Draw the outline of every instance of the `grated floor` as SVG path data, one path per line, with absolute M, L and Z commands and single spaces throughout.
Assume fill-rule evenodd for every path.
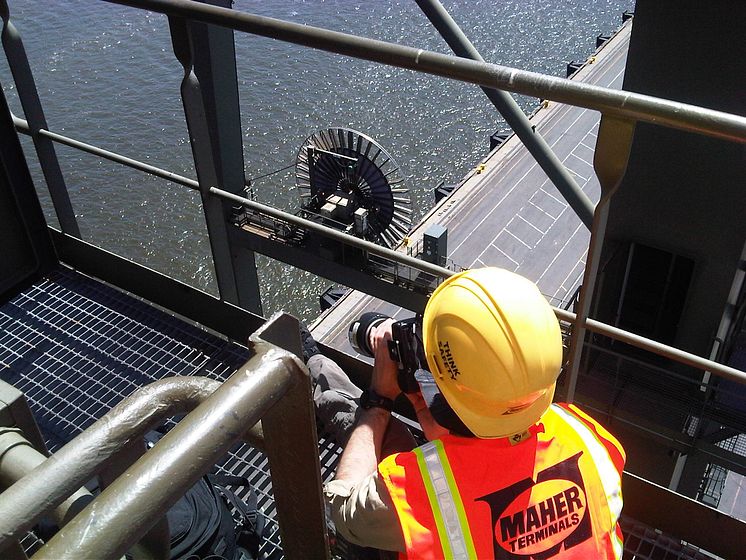
M 621 524 L 624 535 L 624 551 L 623 560 L 716 560 L 720 558 L 705 551 L 664 534 L 659 531 L 626 516 L 622 515 Z
M 54 452 L 94 422 L 137 388 L 167 376 L 199 375 L 223 381 L 250 357 L 248 349 L 213 335 L 115 289 L 68 269 L 61 268 L 0 307 L 0 378 L 13 385 L 25 394 L 50 451 Z M 263 454 L 244 444 L 231 451 L 218 470 L 247 478 L 259 497 L 259 505 L 268 517 L 268 533 L 262 548 L 265 558 L 281 558 L 282 554 L 267 460 Z M 336 465 L 337 448 L 323 443 L 322 448 L 322 469 L 328 478 Z M 234 491 L 240 496 L 249 490 L 236 487 Z

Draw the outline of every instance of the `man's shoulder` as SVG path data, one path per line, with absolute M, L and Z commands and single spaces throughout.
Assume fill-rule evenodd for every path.
M 626 453 L 623 447 L 616 437 L 608 431 L 605 427 L 586 412 L 573 404 L 561 403 L 553 403 L 541 419 L 548 424 L 547 428 L 556 435 L 560 430 L 560 424 L 571 429 L 585 439 L 590 439 L 603 445 L 613 457 L 615 463 L 622 468 L 626 460 Z

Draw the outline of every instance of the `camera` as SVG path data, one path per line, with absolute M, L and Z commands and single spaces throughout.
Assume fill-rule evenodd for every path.
M 399 370 L 397 380 L 401 390 L 406 393 L 413 393 L 418 391 L 419 387 L 415 377 L 415 371 L 427 368 L 426 358 L 422 341 L 422 316 L 418 315 L 411 318 L 394 322 L 391 327 L 392 333 L 392 339 L 388 341 L 388 348 L 391 359 L 399 364 Z M 373 352 L 369 345 L 369 337 L 372 329 L 390 318 L 386 315 L 374 312 L 365 312 L 349 326 L 348 337 L 351 346 L 359 353 L 373 358 Z

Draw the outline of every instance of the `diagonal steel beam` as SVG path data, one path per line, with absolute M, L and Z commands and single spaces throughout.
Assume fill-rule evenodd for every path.
M 482 90 L 518 137 L 584 224 L 590 230 L 593 219 L 594 205 L 573 178 L 540 134 L 536 130 L 510 94 L 502 90 L 481 86 Z M 438 0 L 414 0 L 448 44 L 457 56 L 483 62 L 484 60 L 476 49 L 447 11 Z

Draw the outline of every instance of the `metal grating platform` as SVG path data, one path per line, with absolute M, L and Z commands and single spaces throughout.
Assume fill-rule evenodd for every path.
M 621 519 L 621 524 L 624 534 L 624 560 L 715 560 L 719 558 L 686 543 L 668 536 L 659 531 L 623 515 Z
M 0 307 L 0 378 L 13 385 L 25 394 L 50 451 L 54 452 L 77 435 L 133 391 L 144 385 L 168 376 L 200 375 L 223 381 L 249 358 L 248 349 L 200 329 L 113 288 L 68 269 L 60 268 L 45 279 L 36 283 Z M 259 497 L 259 504 L 268 518 L 269 528 L 262 550 L 266 558 L 282 558 L 267 458 L 261 453 L 244 444 L 233 449 L 217 470 L 247 478 Z M 322 470 L 328 478 L 336 466 L 337 448 L 322 442 Z M 240 497 L 249 491 L 245 488 L 233 488 Z

